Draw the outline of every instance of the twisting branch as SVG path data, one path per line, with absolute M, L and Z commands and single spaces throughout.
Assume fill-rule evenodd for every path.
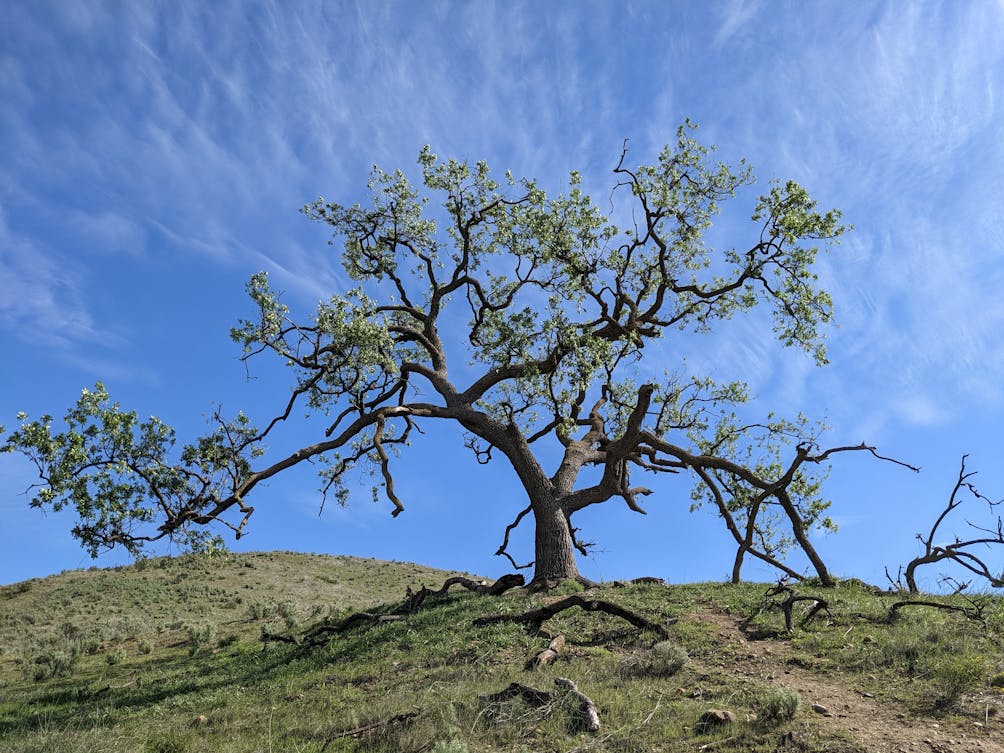
M 527 505 L 516 517 L 505 529 L 503 541 L 498 550 L 496 551 L 495 556 L 505 556 L 516 570 L 524 569 L 528 569 L 534 565 L 533 561 L 522 565 L 518 564 L 512 556 L 507 551 L 511 532 L 518 526 L 524 517 L 532 511 L 532 505 Z
M 596 542 L 582 541 L 577 536 L 579 529 L 572 526 L 570 515 L 566 515 L 566 519 L 573 546 L 584 556 L 588 556 L 590 548 L 594 546 Z
M 600 611 L 621 618 L 640 629 L 652 631 L 664 639 L 668 638 L 668 633 L 663 625 L 652 621 L 628 609 L 608 601 L 591 599 L 575 594 L 545 606 L 519 614 L 488 615 L 474 619 L 474 625 L 479 626 L 503 622 L 514 622 L 530 625 L 534 630 L 539 632 L 544 622 L 562 611 L 575 607 L 579 607 L 587 611 Z M 675 619 L 668 623 L 675 623 Z
M 828 611 L 829 606 L 828 602 L 820 597 L 807 595 L 801 595 L 783 581 L 769 589 L 765 594 L 770 608 L 780 609 L 784 613 L 786 631 L 790 633 L 794 630 L 794 623 L 793 610 L 795 605 L 800 602 L 810 602 L 813 604 L 799 622 L 800 626 L 804 626 L 821 611 Z M 782 601 L 773 598 L 780 595 L 786 595 Z
M 965 500 L 962 494 L 967 491 L 974 500 L 985 502 L 991 511 L 999 506 L 1001 501 L 994 501 L 980 493 L 970 480 L 977 472 L 965 470 L 968 454 L 963 454 L 959 474 L 945 507 L 938 516 L 926 536 L 919 533 L 915 536 L 923 544 L 924 552 L 910 561 L 902 571 L 908 591 L 915 593 L 919 591 L 916 580 L 917 567 L 944 561 L 954 562 L 974 574 L 984 579 L 994 588 L 1004 588 L 1004 572 L 994 575 L 985 560 L 973 553 L 971 549 L 977 547 L 987 547 L 1004 544 L 1004 524 L 999 516 L 995 528 L 981 527 L 966 521 L 971 529 L 988 535 L 961 540 L 957 535 L 952 543 L 943 544 L 935 542 L 940 528 L 950 514 L 962 505 Z
M 866 451 L 880 458 L 917 471 L 918 469 L 900 461 L 891 460 L 878 455 L 874 447 L 865 444 L 836 447 L 813 454 L 813 443 L 801 443 L 796 448 L 795 456 L 777 477 L 768 477 L 756 468 L 747 467 L 725 456 L 691 452 L 671 443 L 649 431 L 641 431 L 638 440 L 652 450 L 674 458 L 684 467 L 696 473 L 709 490 L 720 510 L 728 511 L 728 505 L 713 478 L 714 474 L 725 474 L 738 483 L 744 484 L 757 492 L 758 510 L 763 508 L 767 499 L 771 497 L 781 509 L 789 521 L 793 538 L 808 558 L 824 586 L 835 586 L 835 581 L 808 536 L 812 519 L 807 519 L 791 491 L 806 463 L 819 464 L 838 452 Z M 763 559 L 762 554 L 746 548 L 750 539 L 739 532 L 733 519 L 730 532 L 740 545 L 740 553 L 747 551 Z M 727 522 L 731 516 L 724 515 Z M 788 574 L 795 575 L 782 567 Z
M 899 615 L 900 610 L 907 607 L 923 607 L 963 614 L 966 618 L 986 625 L 985 611 L 991 602 L 974 599 L 967 599 L 968 605 L 964 606 L 926 600 L 909 599 L 897 602 L 891 605 L 887 618 L 887 622 L 893 622 Z
M 417 591 L 407 588 L 403 602 L 390 612 L 355 612 L 337 621 L 333 621 L 327 618 L 309 628 L 299 637 L 288 635 L 271 633 L 263 627 L 261 639 L 263 643 L 276 642 L 290 643 L 308 649 L 325 644 L 330 636 L 343 633 L 362 623 L 367 624 L 393 622 L 402 620 L 418 611 L 430 597 L 446 595 L 452 586 L 459 585 L 468 590 L 480 595 L 499 596 L 510 590 L 524 585 L 525 581 L 521 574 L 506 574 L 491 584 L 477 582 L 462 576 L 454 576 L 447 579 L 439 590 L 432 590 L 423 586 Z
M 384 483 L 385 493 L 389 500 L 393 503 L 395 508 L 391 514 L 395 517 L 405 510 L 404 506 L 394 491 L 394 481 L 389 469 L 389 458 L 383 446 L 382 441 L 386 423 L 385 419 L 382 416 L 377 422 L 376 428 L 373 435 L 373 446 L 379 456 L 381 472 L 384 479 Z
M 802 580 L 802 575 L 765 551 L 754 548 L 753 539 L 757 532 L 756 522 L 765 493 L 758 495 L 756 500 L 746 508 L 746 528 L 745 533 L 740 532 L 738 525 L 719 485 L 707 469 L 698 467 L 694 469 L 711 494 L 716 506 L 728 529 L 738 545 L 737 551 L 733 566 L 732 583 L 738 583 L 741 579 L 741 570 L 745 554 L 749 553 L 797 580 Z

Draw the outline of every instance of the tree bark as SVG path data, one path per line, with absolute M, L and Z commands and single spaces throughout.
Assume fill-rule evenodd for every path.
M 533 501 L 532 508 L 535 521 L 535 563 L 534 576 L 529 586 L 531 590 L 548 588 L 570 578 L 580 582 L 588 582 L 579 574 L 575 558 L 572 536 L 565 513 L 557 502 L 553 500 Z

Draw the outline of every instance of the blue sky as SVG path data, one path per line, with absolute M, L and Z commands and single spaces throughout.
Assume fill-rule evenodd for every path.
M 265 418 L 287 395 L 282 375 L 258 365 L 249 383 L 228 329 L 250 311 L 242 287 L 252 272 L 266 269 L 291 306 L 307 313 L 318 299 L 348 287 L 323 228 L 306 220 L 297 209 L 319 196 L 347 203 L 362 199 L 371 164 L 411 172 L 421 145 L 535 178 L 557 193 L 573 168 L 603 206 L 624 138 L 636 162 L 651 160 L 688 116 L 725 161 L 749 157 L 759 179 L 794 178 L 826 206 L 839 207 L 856 230 L 820 264 L 840 325 L 829 332 L 829 367 L 777 347 L 756 317 L 734 321 L 710 339 L 686 343 L 689 367 L 750 382 L 760 409 L 826 418 L 833 444 L 875 443 L 882 452 L 923 467 L 920 475 L 855 454 L 839 457 L 827 488 L 841 532 L 817 541 L 834 571 L 875 581 L 917 552 L 915 537 L 943 507 L 964 452 L 983 492 L 1004 497 L 1004 113 L 1004 2 L 760 2 L 345 3 L 195 2 L 133 3 L 9 0 L 0 36 L 0 425 L 14 426 L 16 412 L 61 414 L 83 388 L 103 379 L 115 399 L 144 415 L 157 414 L 189 438 L 202 431 L 214 404 Z M 347 508 L 318 511 L 317 481 L 307 468 L 261 490 L 245 548 L 305 550 L 415 561 L 498 576 L 507 569 L 494 553 L 505 525 L 525 502 L 509 468 L 478 466 L 449 426 L 430 430 L 397 466 L 397 487 L 409 510 L 396 519 L 363 488 Z M 687 485 L 670 479 L 648 501 L 645 519 L 614 501 L 575 518 L 598 551 L 580 565 L 593 578 L 620 578 L 653 573 L 679 582 L 722 578 L 732 565 L 730 539 L 710 511 L 690 514 Z M 25 462 L 3 455 L 0 468 L 0 583 L 93 564 L 69 536 L 70 518 L 28 509 L 24 490 L 34 480 Z M 713 238 L 741 246 L 751 229 L 724 217 Z M 517 557 L 531 551 L 527 528 L 515 545 Z M 771 576 L 751 564 L 748 577 Z M 123 561 L 110 553 L 98 565 Z

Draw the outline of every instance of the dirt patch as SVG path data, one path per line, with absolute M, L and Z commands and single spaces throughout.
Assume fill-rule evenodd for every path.
M 1004 753 L 1004 722 L 993 716 L 979 721 L 954 717 L 941 719 L 918 717 L 871 696 L 866 690 L 848 685 L 839 678 L 819 673 L 784 640 L 749 640 L 741 629 L 740 621 L 735 616 L 709 610 L 693 616 L 715 626 L 723 655 L 738 655 L 742 659 L 729 668 L 735 675 L 762 684 L 788 687 L 800 694 L 803 704 L 801 715 L 811 715 L 820 729 L 836 738 L 851 741 L 862 751 L 878 753 Z M 974 708 L 984 700 L 976 696 L 965 700 Z

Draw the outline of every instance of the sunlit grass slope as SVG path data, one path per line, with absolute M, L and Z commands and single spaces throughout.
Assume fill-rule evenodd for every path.
M 261 640 L 262 631 L 295 636 L 324 619 L 336 621 L 356 610 L 388 615 L 401 604 L 407 588 L 437 587 L 451 574 L 409 564 L 285 553 L 156 559 L 116 570 L 73 571 L 0 589 L 0 751 L 143 753 L 321 751 L 451 752 L 486 751 L 865 751 L 894 725 L 906 735 L 936 723 L 936 733 L 980 742 L 989 753 L 1002 731 L 996 710 L 1002 666 L 1004 611 L 998 599 L 981 601 L 981 620 L 928 608 L 910 608 L 888 622 L 889 605 L 898 599 L 851 583 L 827 591 L 801 586 L 826 598 L 830 608 L 788 635 L 780 611 L 766 607 L 764 585 L 605 584 L 582 595 L 611 602 L 667 627 L 669 641 L 606 613 L 569 609 L 545 622 L 546 637 L 516 622 L 475 626 L 478 616 L 522 613 L 580 589 L 572 585 L 541 596 L 512 591 L 495 598 L 462 590 L 428 598 L 417 612 L 392 621 L 360 621 L 317 648 Z M 596 733 L 582 731 L 575 698 L 555 685 L 556 677 L 568 678 L 597 705 L 602 727 Z M 534 706 L 519 698 L 495 702 L 486 698 L 517 682 L 552 694 L 544 705 Z M 568 639 L 554 664 L 528 670 L 526 662 L 560 633 Z M 813 711 L 815 696 L 868 699 L 852 713 Z M 710 708 L 729 712 L 732 721 L 718 727 L 700 722 Z M 969 604 L 955 596 L 944 603 Z

